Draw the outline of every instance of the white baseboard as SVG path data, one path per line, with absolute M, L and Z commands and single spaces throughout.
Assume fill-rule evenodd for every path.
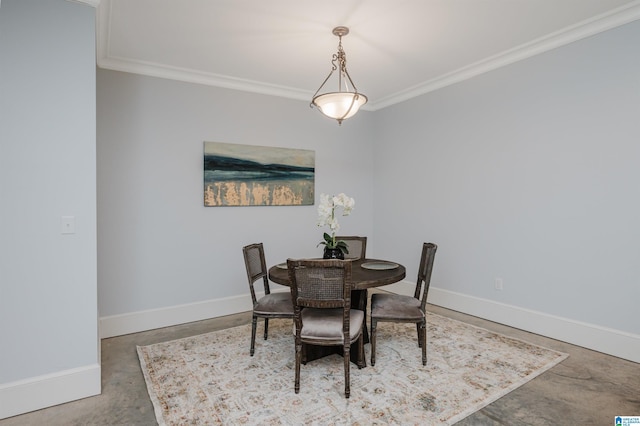
M 99 364 L 94 364 L 89 366 L 67 370 L 10 383 L 0 385 L 0 419 L 6 418 L 88 397 L 97 395 L 101 393 L 101 368 Z
M 450 291 L 431 286 L 429 294 L 429 303 L 562 341 L 632 361 L 640 363 L 640 336 L 634 334 L 519 307 Z M 144 331 L 248 311 L 252 308 L 250 296 L 245 295 L 194 303 L 100 318 L 100 337 L 104 338 Z M 415 284 L 407 280 L 386 286 L 384 290 L 395 292 L 399 294 L 413 295 Z
M 482 318 L 541 335 L 632 361 L 640 364 L 640 336 L 626 332 L 557 316 L 545 313 L 446 290 L 432 286 L 429 291 L 428 302 L 432 304 Z M 404 281 L 388 286 L 384 289 L 400 294 L 413 295 L 415 283 Z
M 100 339 L 149 330 L 233 314 L 251 310 L 252 304 L 250 294 L 246 295 L 217 299 L 150 310 L 140 311 L 126 314 L 103 317 L 99 319 Z
M 99 318 L 100 339 L 133 333 L 208 319 L 244 312 L 251 311 L 252 305 L 250 293 L 243 295 L 167 307 Z M 284 289 L 274 288 L 271 293 L 282 292 L 289 292 L 288 288 Z M 265 294 L 256 292 L 258 298 Z

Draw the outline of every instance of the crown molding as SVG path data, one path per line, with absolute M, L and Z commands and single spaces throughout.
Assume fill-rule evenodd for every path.
M 387 107 L 462 81 L 554 49 L 588 37 L 640 19 L 640 0 L 634 2 L 555 32 L 495 55 L 396 93 L 373 102 L 369 108 L 373 111 Z
M 77 3 L 87 4 L 88 5 L 97 8 L 100 4 L 101 0 L 68 0 L 66 1 Z
M 378 110 L 471 78 L 591 36 L 640 19 L 640 0 L 636 0 L 631 3 L 508 50 L 443 75 L 374 101 L 370 101 L 363 109 L 370 111 Z M 111 4 L 110 0 L 69 0 L 98 5 L 98 17 L 97 21 L 98 31 L 97 64 L 101 68 L 224 88 L 306 101 L 311 99 L 313 92 L 299 89 L 193 70 L 109 56 L 109 24 Z
M 109 24 L 112 4 L 110 0 L 96 0 L 100 2 L 97 14 L 97 30 L 98 34 L 97 57 L 97 65 L 101 68 L 161 78 L 243 91 L 306 101 L 310 101 L 314 91 L 301 90 L 294 88 L 212 73 L 208 73 L 197 70 L 175 67 L 149 62 L 133 60 L 109 55 Z
M 138 61 L 115 57 L 98 57 L 98 66 L 102 68 L 144 75 L 149 76 L 218 87 L 261 94 L 282 97 L 310 102 L 314 92 L 245 79 L 182 68 L 166 66 L 150 62 Z

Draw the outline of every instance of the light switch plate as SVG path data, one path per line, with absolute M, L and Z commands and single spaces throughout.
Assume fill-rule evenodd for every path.
M 61 219 L 61 234 L 75 234 L 75 216 L 62 216 Z

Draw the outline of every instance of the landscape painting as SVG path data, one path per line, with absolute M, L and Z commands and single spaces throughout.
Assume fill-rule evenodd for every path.
M 275 206 L 314 205 L 315 152 L 310 150 L 244 145 L 213 142 L 204 142 L 204 206 Z

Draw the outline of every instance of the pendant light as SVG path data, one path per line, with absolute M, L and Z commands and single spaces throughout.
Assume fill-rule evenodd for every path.
M 310 106 L 314 106 L 327 117 L 337 120 L 340 126 L 342 121 L 356 114 L 361 106 L 363 106 L 368 100 L 366 96 L 358 92 L 347 70 L 346 63 L 346 56 L 342 46 L 342 37 L 349 33 L 349 28 L 342 26 L 333 28 L 332 33 L 339 37 L 338 52 L 332 56 L 332 67 L 329 74 L 313 96 Z M 330 91 L 322 94 L 318 94 L 329 80 L 336 70 L 338 72 L 337 91 Z

